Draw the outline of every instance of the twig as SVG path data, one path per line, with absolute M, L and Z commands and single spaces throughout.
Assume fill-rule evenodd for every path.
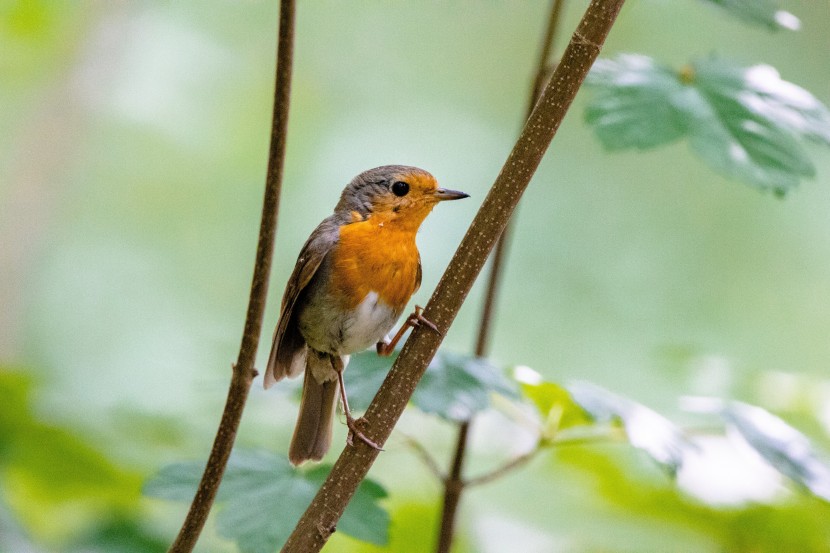
M 445 474 L 442 471 L 437 461 L 432 455 L 419 441 L 408 435 L 402 435 L 404 442 L 414 451 L 424 464 L 437 479 L 442 482 L 447 478 Z
M 524 465 L 534 458 L 539 453 L 545 449 L 544 445 L 540 441 L 529 451 L 510 460 L 498 467 L 488 472 L 476 477 L 464 480 L 463 484 L 465 488 L 488 483 L 497 479 L 509 472 Z
M 602 427 L 600 431 L 570 435 L 560 438 L 558 437 L 550 441 L 539 440 L 532 449 L 507 461 L 498 467 L 488 472 L 473 478 L 463 480 L 463 488 L 489 483 L 526 464 L 541 452 L 553 447 L 573 446 L 591 444 L 601 442 L 613 443 L 626 441 L 627 437 L 624 429 L 613 427 Z
M 472 420 L 460 422 L 451 472 L 445 485 L 441 521 L 435 553 L 448 553 L 452 543 L 458 506 L 464 486 L 463 475 L 463 462 Z M 492 323 L 499 286 L 504 272 L 504 260 L 512 232 L 512 218 L 500 236 L 494 251 L 491 267 L 487 283 L 475 349 L 475 356 L 484 357 L 489 353 Z M 527 106 L 525 120 L 529 117 L 542 91 L 546 76 L 549 76 L 548 64 L 564 0 L 552 0 L 551 7 L 540 50 Z
M 274 244 L 284 163 L 292 68 L 294 25 L 294 0 L 281 0 L 279 23 L 276 77 L 271 138 L 260 230 L 246 319 L 237 362 L 233 365 L 232 376 L 222 417 L 201 481 L 179 534 L 169 549 L 169 553 L 183 553 L 192 551 L 202 530 L 215 498 L 231 452 L 252 381 L 257 374 L 254 365 L 265 308 Z
M 404 410 L 428 364 L 435 354 L 446 331 L 453 321 L 540 162 L 597 55 L 625 0 L 592 0 L 560 63 L 548 83 L 507 160 L 422 314 L 444 332 L 440 335 L 421 326 L 414 330 L 365 414 L 364 433 L 377 444 L 384 444 Z M 345 448 L 283 548 L 285 553 L 308 553 L 320 550 L 333 532 L 348 503 L 379 453 L 376 449 L 358 441 L 354 446 Z

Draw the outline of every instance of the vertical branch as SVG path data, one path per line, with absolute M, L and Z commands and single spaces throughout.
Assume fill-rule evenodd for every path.
M 457 510 L 464 488 L 463 465 L 472 419 L 459 423 L 458 433 L 451 471 L 444 483 L 444 494 L 441 519 L 436 553 L 449 553 L 454 535 Z M 474 354 L 479 357 L 485 357 L 489 353 L 492 324 L 500 282 L 503 275 L 504 260 L 512 232 L 513 222 L 512 217 L 496 244 L 487 282 Z M 552 0 L 550 11 L 542 41 L 526 111 L 525 119 L 529 117 L 541 94 L 549 68 L 548 63 L 556 33 L 564 0 Z
M 259 237 L 245 324 L 237 361 L 234 365 L 226 402 L 219 427 L 201 481 L 179 534 L 169 549 L 169 553 L 183 553 L 192 551 L 203 528 L 215 498 L 231 452 L 252 381 L 257 374 L 254 365 L 264 314 L 275 238 L 285 154 L 293 54 L 294 20 L 294 0 L 281 0 L 280 6 L 275 91 L 269 155 Z
M 544 89 L 516 143 L 424 310 L 424 316 L 445 332 L 449 328 L 530 181 L 605 40 L 625 0 L 592 0 L 571 39 L 559 64 Z M 312 553 L 321 550 L 333 532 L 348 503 L 380 452 L 359 440 L 353 445 L 345 448 L 282 549 L 283 553 Z M 385 443 L 406 407 L 419 381 L 444 337 L 421 326 L 414 330 L 365 414 L 364 432 L 369 439 L 381 445 Z

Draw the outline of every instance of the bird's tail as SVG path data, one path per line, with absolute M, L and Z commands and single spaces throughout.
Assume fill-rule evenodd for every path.
M 289 450 L 289 459 L 295 466 L 307 460 L 320 460 L 326 453 L 330 447 L 332 439 L 332 424 L 336 403 L 338 385 L 337 374 L 333 368 L 331 356 L 313 351 L 309 348 L 307 357 L 301 403 L 297 421 Z

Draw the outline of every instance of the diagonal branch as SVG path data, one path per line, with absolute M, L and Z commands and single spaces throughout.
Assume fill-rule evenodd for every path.
M 425 309 L 424 315 L 444 331 L 450 326 L 540 162 L 598 53 L 625 0 L 592 0 L 558 65 L 493 186 L 483 203 Z M 330 473 L 283 548 L 284 553 L 306 553 L 320 550 L 333 532 L 346 506 L 377 456 L 378 451 L 361 442 L 343 451 Z M 382 445 L 387 440 L 439 345 L 443 337 L 421 327 L 414 330 L 365 415 L 365 432 L 370 439 Z
M 271 139 L 260 229 L 246 320 L 237 361 L 233 366 L 232 377 L 221 421 L 201 481 L 179 534 L 169 549 L 169 553 L 183 553 L 192 551 L 204 526 L 222 479 L 235 439 L 252 381 L 256 374 L 254 365 L 265 308 L 274 244 L 284 163 L 292 68 L 294 27 L 294 0 L 281 0 L 280 9 L 276 78 Z

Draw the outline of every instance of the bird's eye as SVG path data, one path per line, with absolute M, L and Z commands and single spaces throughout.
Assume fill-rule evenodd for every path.
M 410 187 L 409 187 L 408 183 L 401 181 L 396 181 L 391 185 L 391 190 L 396 196 L 401 197 L 405 196 L 409 191 Z

